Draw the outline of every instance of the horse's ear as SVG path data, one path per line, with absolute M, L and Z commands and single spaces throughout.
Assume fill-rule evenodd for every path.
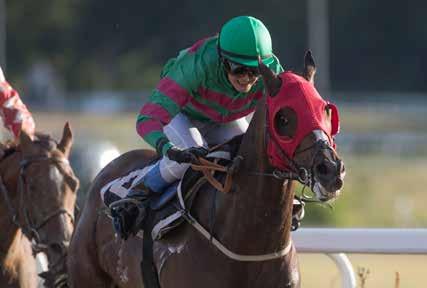
M 282 80 L 269 68 L 261 61 L 261 57 L 258 57 L 258 61 L 260 73 L 264 81 L 265 86 L 269 95 L 272 97 L 276 96 L 280 90 L 282 84 Z
M 31 153 L 32 149 L 32 143 L 33 141 L 29 133 L 24 129 L 20 130 L 19 139 L 20 146 L 23 152 L 28 154 Z
M 70 153 L 73 140 L 72 132 L 70 126 L 68 122 L 66 122 L 66 123 L 64 126 L 62 138 L 59 144 L 58 145 L 58 149 L 63 152 L 66 157 L 67 158 L 68 158 Z
M 303 76 L 305 79 L 313 84 L 314 84 L 314 78 L 316 71 L 316 67 L 314 59 L 310 50 L 307 50 L 305 54 L 304 61 L 304 69 Z

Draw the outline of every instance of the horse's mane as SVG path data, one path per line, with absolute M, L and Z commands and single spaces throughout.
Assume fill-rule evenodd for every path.
M 57 142 L 57 141 L 47 134 L 42 132 L 37 132 L 34 134 L 35 138 L 33 142 L 34 143 L 40 145 L 46 149 L 48 150 L 52 150 L 56 148 L 58 143 Z M 0 143 L 0 147 L 4 152 L 3 159 L 20 150 L 20 144 L 13 140 L 8 140 L 4 143 Z
M 57 149 L 56 148 L 58 144 L 57 141 L 48 134 L 40 132 L 36 132 L 35 134 L 35 138 L 33 142 L 33 143 L 38 144 L 49 150 Z

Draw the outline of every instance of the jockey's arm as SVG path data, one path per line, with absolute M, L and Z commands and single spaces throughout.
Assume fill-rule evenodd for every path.
M 192 63 L 191 55 L 182 55 L 176 59 L 172 59 L 173 63 L 171 66 L 169 61 L 166 65 L 162 74 L 163 76 L 145 104 L 141 109 L 137 119 L 136 128 L 139 135 L 150 145 L 155 148 L 159 155 L 167 155 L 167 152 L 174 146 L 163 132 L 163 128 L 173 119 L 192 98 L 192 92 L 199 86 L 201 75 L 197 75 L 191 67 Z
M 6 80 L 0 66 L 0 115 L 3 121 L 4 126 L 14 135 L 15 139 L 17 139 L 22 129 L 26 129 L 24 130 L 31 135 L 33 135 L 35 130 L 35 125 L 34 120 L 31 114 L 25 105 L 20 98 L 18 93 Z

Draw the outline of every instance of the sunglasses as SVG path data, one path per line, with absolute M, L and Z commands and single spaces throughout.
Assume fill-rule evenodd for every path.
M 250 77 L 256 77 L 260 76 L 260 73 L 258 68 L 256 67 L 252 67 L 246 66 L 236 63 L 224 59 L 224 64 L 227 71 L 228 72 L 233 75 L 238 76 L 248 75 Z

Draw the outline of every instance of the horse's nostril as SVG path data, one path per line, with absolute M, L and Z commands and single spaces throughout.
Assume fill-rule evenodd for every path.
M 335 190 L 338 190 L 342 188 L 343 184 L 343 180 L 339 178 L 337 178 L 335 182 Z
M 316 171 L 321 175 L 327 175 L 329 171 L 328 166 L 322 163 L 316 166 Z

